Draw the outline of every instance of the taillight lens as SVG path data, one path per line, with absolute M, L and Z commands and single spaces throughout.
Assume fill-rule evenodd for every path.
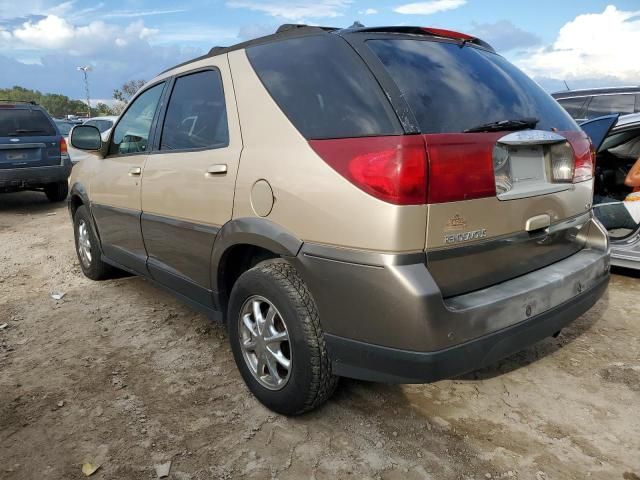
M 577 183 L 590 180 L 593 178 L 595 163 L 595 158 L 593 149 L 590 139 L 582 132 L 564 132 L 563 135 L 567 138 L 574 153 L 575 160 L 573 172 L 573 183 Z
M 433 134 L 425 135 L 429 159 L 429 172 L 428 203 L 441 203 L 459 201 L 496 196 L 496 181 L 494 176 L 493 149 L 498 138 L 505 134 L 469 133 L 461 134 Z
M 412 136 L 395 136 L 318 140 L 310 140 L 310 145 L 321 158 L 335 170 L 360 189 L 381 200 L 398 205 L 426 204 L 427 176 L 425 144 L 422 136 L 414 135 Z
M 561 142 L 563 143 L 552 144 L 549 149 L 551 164 L 552 181 L 556 183 L 570 183 L 574 181 L 575 158 L 574 151 L 568 142 Z
M 68 149 L 66 141 L 63 136 L 60 139 L 60 151 L 61 155 L 67 155 L 68 153 Z

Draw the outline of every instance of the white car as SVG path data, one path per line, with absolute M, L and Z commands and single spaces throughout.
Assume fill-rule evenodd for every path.
M 83 122 L 83 125 L 95 126 L 100 131 L 102 139 L 105 143 L 107 141 L 112 128 L 118 117 L 116 116 L 104 116 L 100 117 L 96 117 L 90 118 Z M 73 148 L 70 142 L 67 142 L 68 146 L 68 150 L 72 163 L 76 163 L 89 157 L 89 154 L 81 150 Z

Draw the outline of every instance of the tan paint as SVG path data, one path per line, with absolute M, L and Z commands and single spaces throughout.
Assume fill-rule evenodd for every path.
M 429 211 L 428 228 L 426 244 L 428 249 L 455 246 L 459 246 L 465 243 L 445 244 L 445 234 L 468 232 L 486 229 L 486 237 L 480 240 L 525 231 L 527 220 L 540 215 L 548 215 L 552 224 L 565 219 L 590 211 L 593 193 L 591 180 L 574 185 L 572 189 L 557 193 L 515 200 L 501 201 L 495 197 L 431 205 Z
M 212 65 L 219 69 L 223 81 L 229 131 L 229 147 L 197 151 L 164 152 L 154 153 L 149 156 L 144 169 L 141 202 L 143 212 L 179 220 L 184 220 L 202 224 L 220 226 L 230 220 L 232 214 L 235 180 L 242 143 L 234 93 L 226 54 L 210 58 L 173 70 L 165 75 L 181 74 Z M 207 174 L 209 167 L 226 165 L 226 174 Z
M 423 250 L 426 225 L 427 206 L 397 206 L 378 200 L 355 187 L 320 159 L 271 98 L 250 65 L 244 51 L 233 51 L 229 55 L 242 127 L 244 148 L 236 186 L 236 194 L 233 217 L 257 216 L 251 205 L 251 189 L 257 180 L 266 179 L 272 187 L 276 200 L 268 219 L 287 229 L 304 241 L 362 249 L 395 252 Z
M 109 157 L 101 159 L 94 156 L 86 161 L 93 163 L 93 173 L 90 184 L 90 198 L 93 203 L 132 210 L 140 210 L 140 191 L 141 177 L 129 174 L 134 169 L 142 169 L 149 154 L 138 154 L 134 155 Z

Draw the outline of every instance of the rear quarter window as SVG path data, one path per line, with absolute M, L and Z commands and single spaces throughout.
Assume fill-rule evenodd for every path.
M 249 60 L 265 87 L 284 113 L 307 139 L 320 139 L 402 134 L 402 130 L 394 113 L 380 86 L 364 63 L 347 43 L 338 36 L 328 35 L 297 38 L 251 47 L 246 51 Z
M 45 113 L 39 110 L 21 109 L 8 108 L 4 109 L 0 109 L 0 137 L 45 136 L 56 136 L 56 130 L 52 122 Z
M 490 122 L 534 117 L 539 119 L 538 130 L 555 128 L 561 131 L 577 130 L 578 126 L 558 103 L 526 75 L 498 54 L 470 46 L 462 47 L 458 44 L 428 40 L 402 39 L 372 39 L 365 43 L 376 54 L 407 100 L 423 133 L 456 133 Z

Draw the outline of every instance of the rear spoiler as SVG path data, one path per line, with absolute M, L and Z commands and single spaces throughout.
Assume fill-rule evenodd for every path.
M 378 33 L 399 33 L 403 34 L 429 36 L 457 40 L 464 44 L 469 43 L 478 46 L 495 53 L 494 48 L 486 42 L 476 37 L 463 33 L 445 29 L 426 27 L 404 26 L 389 26 L 385 27 L 376 27 L 354 28 L 345 29 L 346 31 L 353 32 Z

